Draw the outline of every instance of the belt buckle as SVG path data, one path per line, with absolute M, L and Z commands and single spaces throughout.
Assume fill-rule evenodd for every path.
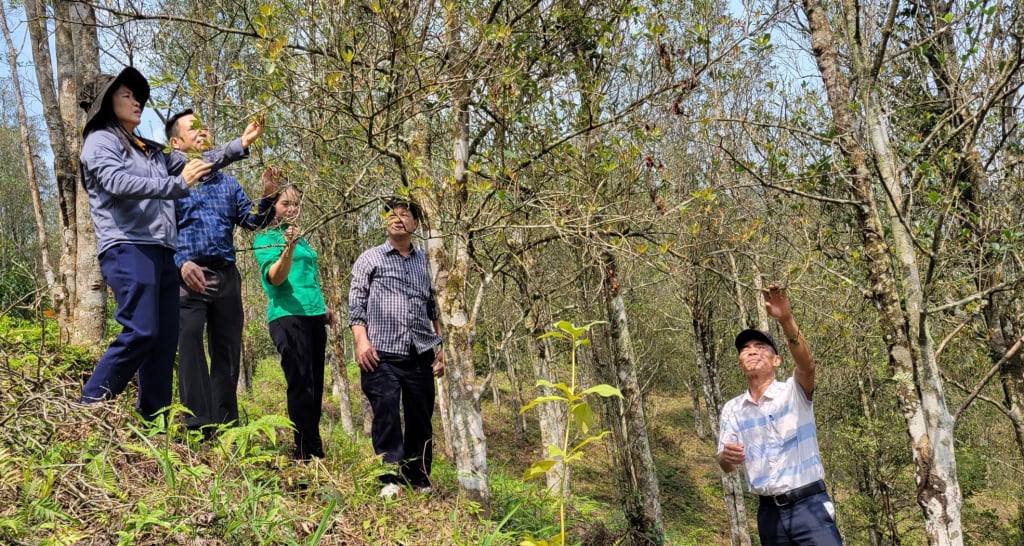
M 793 503 L 789 500 L 789 496 L 790 492 L 788 492 L 778 495 L 772 496 L 772 499 L 775 505 L 780 508 L 785 507 Z

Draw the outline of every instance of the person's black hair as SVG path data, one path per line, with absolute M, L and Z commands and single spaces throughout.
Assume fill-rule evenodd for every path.
M 153 148 L 147 140 L 141 137 L 137 132 L 129 133 L 118 119 L 112 113 L 112 109 L 108 109 L 111 114 L 105 119 L 99 119 L 98 130 L 105 130 L 116 136 L 124 148 L 131 153 L 138 153 L 147 154 L 147 149 L 151 152 Z M 139 146 L 141 141 L 142 147 Z
M 398 208 L 406 208 L 417 222 L 421 222 L 421 216 L 422 216 L 420 207 L 413 201 L 401 199 L 392 199 L 385 202 L 384 207 L 385 213 L 389 213 Z
M 286 190 L 294 190 L 298 195 L 301 199 L 303 196 L 303 191 L 295 184 L 286 182 L 280 186 L 277 192 L 272 195 L 272 204 L 276 205 L 280 198 Z
M 180 118 L 189 115 L 194 115 L 194 110 L 191 108 L 188 108 L 176 113 L 169 118 L 165 124 L 165 135 L 168 143 L 172 137 L 179 136 L 177 124 Z

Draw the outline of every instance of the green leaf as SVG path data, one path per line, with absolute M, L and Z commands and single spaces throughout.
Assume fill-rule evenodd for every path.
M 569 334 L 575 339 L 579 337 L 586 332 L 585 328 L 575 326 L 571 322 L 567 321 L 558 321 L 554 326 L 559 329 Z
M 542 397 L 538 397 L 532 400 L 527 404 L 520 409 L 520 414 L 540 404 L 545 402 L 558 401 L 569 402 L 566 398 L 558 396 L 546 396 Z
M 571 339 L 563 334 L 558 332 L 550 331 L 538 336 L 538 339 L 542 339 L 549 338 L 553 337 L 561 339 Z
M 603 397 L 610 397 L 617 396 L 621 398 L 624 398 L 620 390 L 610 385 L 604 384 L 600 384 L 589 388 L 580 393 L 581 397 L 590 394 L 597 394 Z
M 581 429 L 584 434 L 588 433 L 589 429 L 592 425 L 594 421 L 594 415 L 590 405 L 584 402 L 572 406 L 572 412 L 576 425 Z
M 610 433 L 610 431 L 602 431 L 601 433 L 596 435 L 590 436 L 586 438 L 571 448 L 570 452 L 574 454 L 578 453 L 588 444 L 598 440 L 602 439 Z
M 536 387 L 546 387 L 556 389 L 564 393 L 567 398 L 571 398 L 573 394 L 570 388 L 566 384 L 562 382 L 555 384 L 547 380 L 540 379 L 536 383 Z
M 558 461 L 562 459 L 566 455 L 564 451 L 558 446 L 553 444 L 547 445 L 549 456 L 548 460 Z
M 523 479 L 528 481 L 545 475 L 554 465 L 557 461 L 546 460 L 542 460 L 534 463 L 525 471 Z

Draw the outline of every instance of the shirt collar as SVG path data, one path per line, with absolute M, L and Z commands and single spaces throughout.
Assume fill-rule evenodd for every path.
M 390 240 L 386 240 L 382 246 L 385 254 L 389 254 L 393 253 L 401 255 L 400 253 L 396 248 L 391 245 Z M 418 250 L 415 245 L 411 245 L 410 256 L 415 255 Z
M 751 397 L 749 389 L 744 391 L 744 403 L 754 405 L 758 405 L 766 399 L 774 399 L 779 397 L 782 393 L 782 391 L 785 387 L 785 383 L 777 380 L 775 380 L 761 396 L 761 401 L 755 402 Z

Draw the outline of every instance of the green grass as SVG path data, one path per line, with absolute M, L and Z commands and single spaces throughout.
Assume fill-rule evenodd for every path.
M 435 420 L 435 495 L 423 496 L 406 491 L 391 500 L 379 500 L 377 476 L 386 471 L 361 429 L 346 435 L 337 419 L 337 402 L 327 387 L 322 428 L 327 458 L 300 465 L 290 459 L 292 435 L 286 423 L 284 378 L 276 358 L 259 362 L 252 392 L 239 397 L 244 422 L 206 443 L 180 426 L 180 408 L 171 408 L 170 426 L 145 429 L 131 410 L 136 395 L 131 389 L 112 403 L 83 408 L 72 403 L 80 394 L 82 373 L 91 366 L 93 351 L 53 347 L 56 336 L 43 336 L 29 324 L 0 320 L 0 527 L 0 544 L 265 545 L 516 545 L 527 536 L 546 538 L 558 533 L 557 505 L 544 495 L 541 482 L 522 482 L 521 475 L 542 454 L 536 422 L 529 418 L 524 438 L 517 438 L 509 384 L 499 385 L 500 404 L 485 394 L 482 405 L 488 449 L 492 506 L 489 520 L 481 517 L 481 509 L 460 496 L 454 463 L 445 458 L 440 422 Z M 728 523 L 711 439 L 696 437 L 689 397 L 675 392 L 653 392 L 647 400 L 650 439 L 659 477 L 667 545 L 728 545 Z M 599 442 L 575 469 L 567 523 L 570 544 L 617 545 L 625 529 L 609 442 Z M 965 531 L 973 544 L 1019 543 L 1012 528 L 1018 496 L 989 477 L 964 504 Z M 837 476 L 840 525 L 854 537 L 865 536 L 853 497 Z M 901 511 L 901 539 L 907 544 L 923 543 L 921 519 L 911 502 Z M 356 426 L 362 427 L 357 370 L 349 365 Z M 754 519 L 756 501 L 748 497 L 748 518 Z

